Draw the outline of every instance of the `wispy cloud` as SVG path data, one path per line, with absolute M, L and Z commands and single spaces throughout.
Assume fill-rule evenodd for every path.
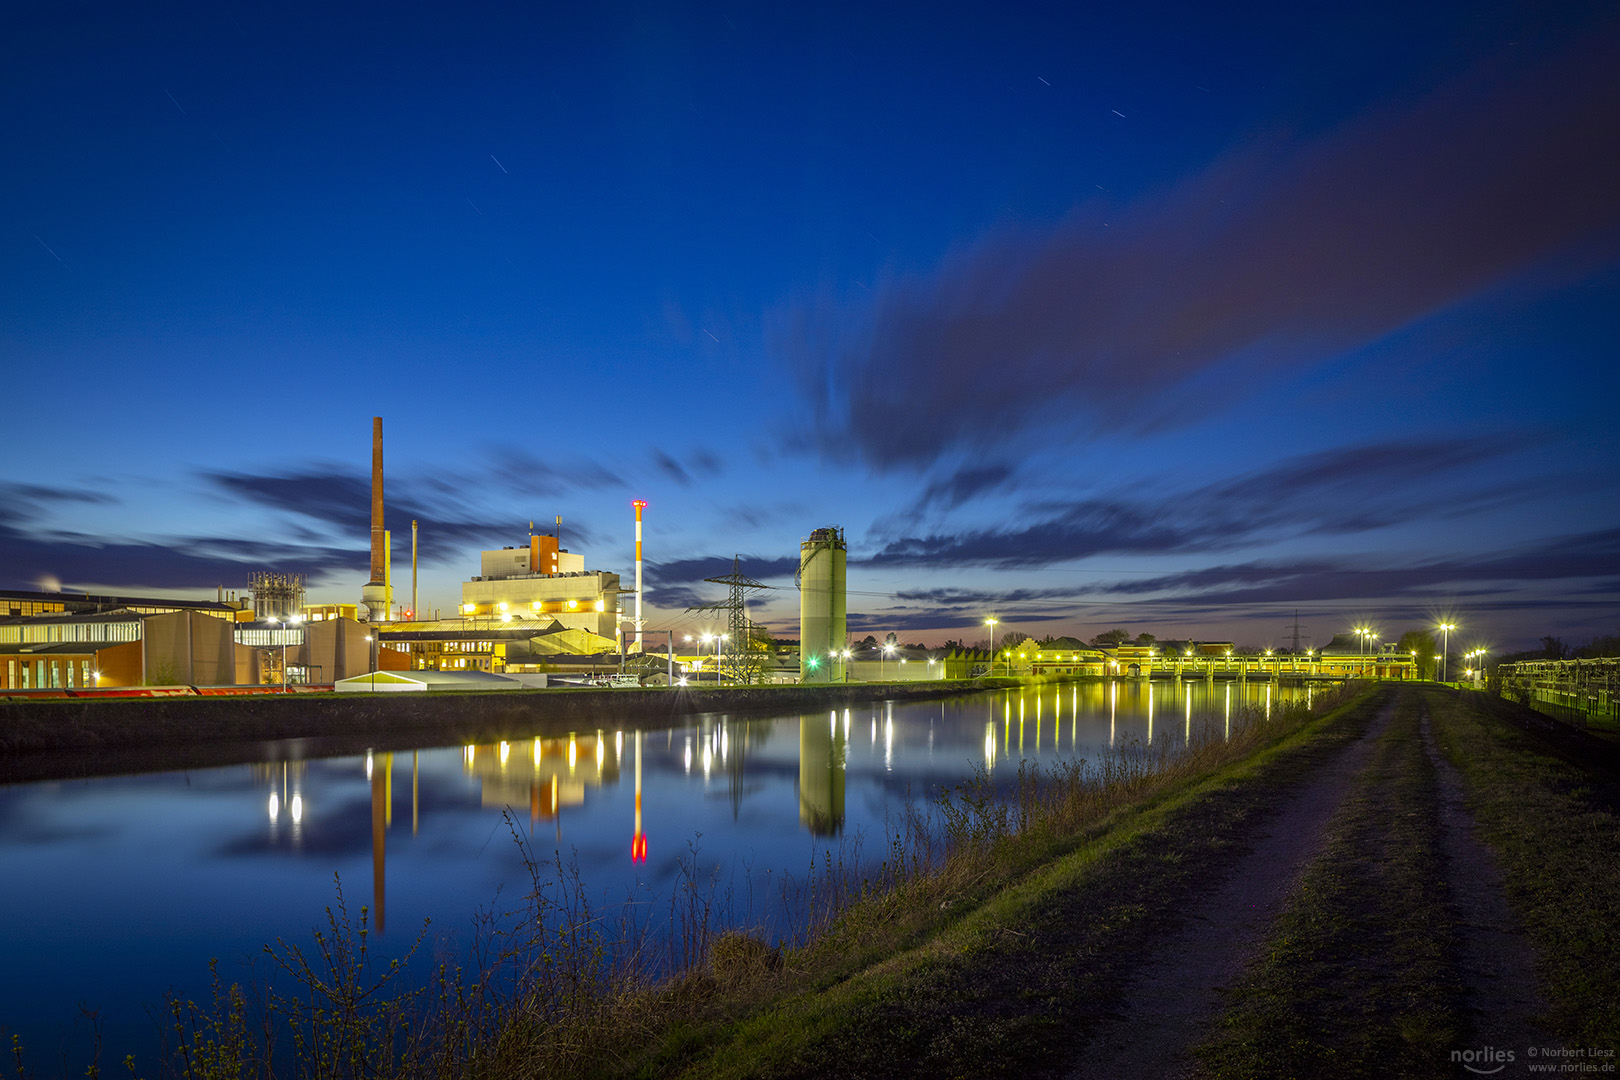
M 1428 481 L 1519 451 L 1532 444 L 1526 435 L 1504 437 L 1385 441 L 1308 454 L 1273 467 L 1189 491 L 1168 492 L 1155 499 L 1123 494 L 1066 502 L 1050 501 L 1031 506 L 1030 519 L 1016 526 L 893 538 L 864 561 L 880 565 L 975 565 L 1009 567 L 1039 566 L 1079 560 L 1101 554 L 1165 554 L 1229 550 L 1247 544 L 1309 534 L 1338 535 L 1369 531 L 1437 514 L 1454 515 L 1522 495 L 1518 486 L 1501 480 L 1452 487 L 1444 504 L 1436 506 L 1427 486 L 1407 483 L 1418 468 Z
M 1555 257 L 1578 251 L 1590 259 L 1614 254 L 1620 220 L 1620 69 L 1613 25 L 1551 62 L 1503 60 L 1402 110 L 1369 115 L 1308 144 L 1277 137 L 1234 151 L 1172 188 L 1128 205 L 1084 204 L 1049 232 L 1004 231 L 956 253 L 930 278 L 890 281 L 871 305 L 806 304 L 783 317 L 774 337 L 779 353 L 803 376 L 815 443 L 830 457 L 857 455 L 879 468 L 925 467 L 956 450 L 997 448 L 1059 432 L 1112 430 L 1142 432 L 1179 426 L 1193 394 L 1202 402 L 1241 392 L 1250 375 L 1325 358 L 1359 346 Z
M 370 478 L 358 472 L 336 468 L 274 474 L 212 472 L 203 475 L 207 482 L 248 503 L 301 516 L 322 523 L 333 534 L 353 537 L 356 550 L 363 553 L 368 550 L 370 521 Z M 426 500 L 416 497 L 409 482 L 395 482 L 389 486 L 387 521 L 398 540 L 414 519 L 419 523 L 421 558 L 432 563 L 466 558 L 468 544 L 489 543 L 516 535 L 527 526 L 523 521 L 443 516 L 442 508 L 455 506 L 454 500 L 443 493 Z M 577 538 L 583 526 L 573 527 Z

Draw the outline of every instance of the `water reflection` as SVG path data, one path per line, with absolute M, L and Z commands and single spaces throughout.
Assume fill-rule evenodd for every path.
M 845 816 L 845 785 L 847 740 L 837 712 L 831 712 L 827 721 L 818 723 L 810 716 L 802 717 L 799 726 L 799 820 L 811 834 L 818 836 L 835 835 L 842 829 Z M 845 710 L 846 724 L 850 711 Z
M 0 920 L 30 932 L 0 936 L 0 970 L 41 972 L 36 982 L 0 984 L 0 1024 L 31 1031 L 70 1021 L 81 999 L 104 1012 L 109 1032 L 145 1032 L 143 1007 L 169 987 L 201 990 L 209 957 L 252 957 L 276 937 L 302 943 L 332 899 L 333 877 L 365 891 L 382 945 L 405 947 L 424 918 L 454 928 L 504 889 L 526 888 L 522 859 L 507 833 L 507 813 L 538 855 L 572 862 L 595 895 L 616 900 L 638 890 L 666 896 L 683 878 L 682 859 L 740 877 L 772 869 L 803 873 L 818 842 L 880 829 L 907 804 L 982 770 L 996 783 L 1012 782 L 1020 761 L 1054 762 L 1139 744 L 1172 750 L 1207 729 L 1229 737 L 1247 708 L 1266 716 L 1302 690 L 1270 684 L 1121 680 L 999 692 L 925 703 L 879 703 L 798 715 L 742 719 L 712 714 L 656 733 L 606 727 L 559 736 L 308 761 L 287 757 L 256 766 L 0 787 L 0 863 L 15 886 L 0 891 Z M 405 753 L 410 753 L 410 830 L 403 826 Z

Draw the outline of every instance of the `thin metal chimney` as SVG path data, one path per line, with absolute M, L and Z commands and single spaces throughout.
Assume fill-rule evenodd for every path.
M 381 417 L 373 417 L 373 440 L 370 537 L 371 542 L 370 583 L 381 584 L 385 583 L 385 544 L 383 468 L 383 437 Z
M 643 628 L 642 603 L 642 511 L 648 504 L 642 500 L 635 500 L 633 504 L 635 511 L 635 576 L 636 602 L 634 623 L 635 627 L 635 643 L 638 651 L 642 650 Z

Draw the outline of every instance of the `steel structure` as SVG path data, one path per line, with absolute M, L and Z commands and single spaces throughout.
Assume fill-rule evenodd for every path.
M 1503 695 L 1514 698 L 1531 707 L 1566 721 L 1584 722 L 1589 719 L 1620 720 L 1620 657 L 1572 660 L 1535 660 L 1501 664 L 1498 670 Z
M 731 574 L 706 578 L 704 581 L 728 586 L 728 599 L 719 603 L 691 607 L 685 610 L 693 613 L 710 611 L 726 613 L 729 639 L 733 644 L 733 648 L 720 654 L 718 670 L 722 683 L 729 674 L 733 683 L 753 683 L 762 668 L 759 655 L 750 646 L 757 628 L 746 616 L 746 595 L 751 590 L 764 590 L 772 587 L 742 574 L 740 567 L 740 555 L 735 555 Z
M 305 594 L 305 580 L 303 575 L 260 571 L 250 573 L 249 580 L 256 617 L 260 619 L 274 618 L 283 620 L 301 615 Z

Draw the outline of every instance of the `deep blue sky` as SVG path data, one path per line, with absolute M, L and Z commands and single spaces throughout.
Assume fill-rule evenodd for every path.
M 651 625 L 699 626 L 681 612 L 736 552 L 753 575 L 787 588 L 757 614 L 796 634 L 792 565 L 810 529 L 841 523 L 851 538 L 851 627 L 931 641 L 971 635 L 989 610 L 1022 631 L 1094 633 L 1109 626 L 1272 644 L 1297 606 L 1316 640 L 1366 620 L 1392 635 L 1448 615 L 1500 649 L 1552 632 L 1579 640 L 1620 626 L 1620 442 L 1614 434 L 1620 323 L 1620 23 L 1611 4 L 1137 5 L 634 5 L 15 4 L 1 17 L 0 330 L 8 464 L 0 488 L 0 584 L 146 592 L 243 587 L 250 569 L 304 570 L 318 599 L 356 600 L 365 574 L 370 416 L 383 415 L 398 579 L 408 587 L 408 520 L 423 522 L 424 606 L 453 607 L 482 547 L 523 542 L 528 522 L 564 517 L 564 545 L 629 578 L 633 498 L 646 498 Z

